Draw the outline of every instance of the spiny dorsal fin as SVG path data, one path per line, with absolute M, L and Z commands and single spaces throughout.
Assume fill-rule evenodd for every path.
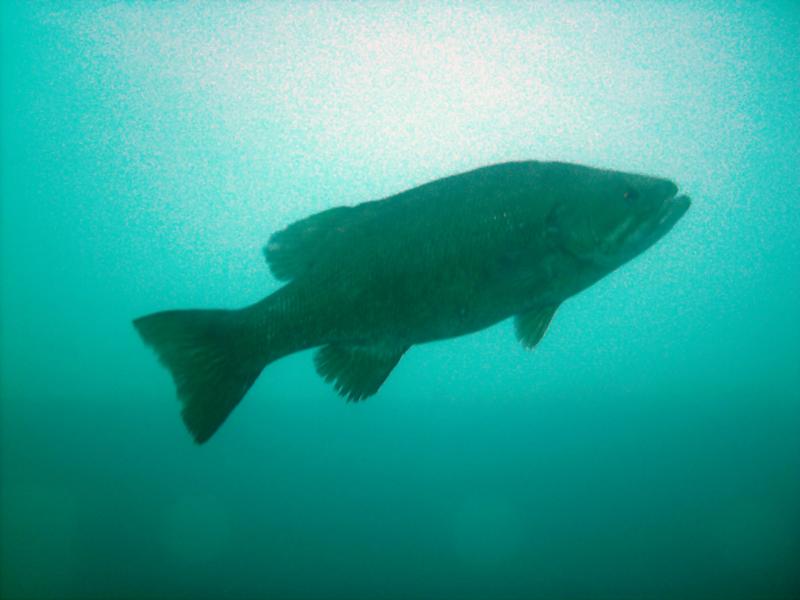
M 349 401 L 359 401 L 376 393 L 408 347 L 387 346 L 382 344 L 368 345 L 346 345 L 332 344 L 320 348 L 314 356 L 314 361 L 317 372 L 328 382 L 333 382 L 337 392 Z
M 559 305 L 549 305 L 547 306 L 537 307 L 515 317 L 515 329 L 517 337 L 524 346 L 529 349 L 534 348 L 542 338 L 546 331 Z
M 281 281 L 295 278 L 306 270 L 324 250 L 325 242 L 331 234 L 343 231 L 351 219 L 353 207 L 342 206 L 326 210 L 296 222 L 272 235 L 268 243 L 263 249 L 265 257 L 274 276 Z

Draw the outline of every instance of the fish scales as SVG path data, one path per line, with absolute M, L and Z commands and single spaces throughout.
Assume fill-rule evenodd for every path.
M 317 372 L 349 400 L 360 400 L 376 393 L 406 351 L 413 345 L 465 335 L 514 316 L 517 338 L 528 348 L 536 347 L 560 304 L 647 249 L 670 230 L 689 208 L 690 200 L 666 179 L 557 162 L 526 161 L 499 164 L 440 179 L 386 198 L 349 207 L 336 207 L 303 219 L 274 234 L 263 250 L 273 275 L 287 284 L 258 303 L 238 310 L 181 310 L 156 313 L 134 320 L 135 327 L 174 377 L 186 425 L 198 443 L 206 441 L 218 429 L 267 364 L 291 353 L 318 347 L 314 360 Z

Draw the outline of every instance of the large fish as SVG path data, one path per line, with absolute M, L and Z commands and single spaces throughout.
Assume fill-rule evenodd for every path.
M 273 275 L 287 284 L 258 303 L 239 310 L 178 310 L 155 313 L 133 321 L 143 340 L 152 347 L 174 378 L 186 426 L 199 444 L 205 442 L 221 425 L 267 364 L 291 353 L 320 346 L 314 357 L 317 372 L 349 400 L 361 400 L 375 393 L 411 345 L 469 334 L 514 316 L 517 338 L 529 349 L 539 342 L 559 305 L 645 250 L 670 230 L 691 205 L 670 180 L 557 162 L 516 162 L 493 165 L 434 181 L 384 199 L 329 209 L 292 224 L 273 235 L 263 250 Z

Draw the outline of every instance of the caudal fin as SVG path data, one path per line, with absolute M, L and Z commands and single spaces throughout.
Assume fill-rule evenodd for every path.
M 143 340 L 154 349 L 163 365 L 171 372 L 177 389 L 177 394 L 183 405 L 182 414 L 184 422 L 198 444 L 207 441 L 225 420 L 257 378 L 266 363 L 244 352 L 240 314 L 236 311 L 218 310 L 176 310 L 156 313 L 136 319 L 133 323 Z

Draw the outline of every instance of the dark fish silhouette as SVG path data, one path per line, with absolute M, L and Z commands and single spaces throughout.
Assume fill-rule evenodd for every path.
M 691 203 L 670 180 L 561 163 L 518 162 L 494 165 L 438 180 L 381 200 L 327 210 L 297 222 L 274 234 L 263 250 L 272 273 L 287 284 L 255 305 L 238 310 L 179 310 L 156 313 L 133 321 L 144 342 L 152 346 L 175 380 L 184 422 L 198 443 L 204 442 L 218 429 L 267 364 L 286 355 L 319 346 L 314 358 L 316 369 L 342 395 L 355 402 L 375 393 L 411 345 L 469 334 L 514 316 L 517 337 L 527 348 L 537 345 L 560 303 L 594 283 L 656 242 L 681 218 Z

